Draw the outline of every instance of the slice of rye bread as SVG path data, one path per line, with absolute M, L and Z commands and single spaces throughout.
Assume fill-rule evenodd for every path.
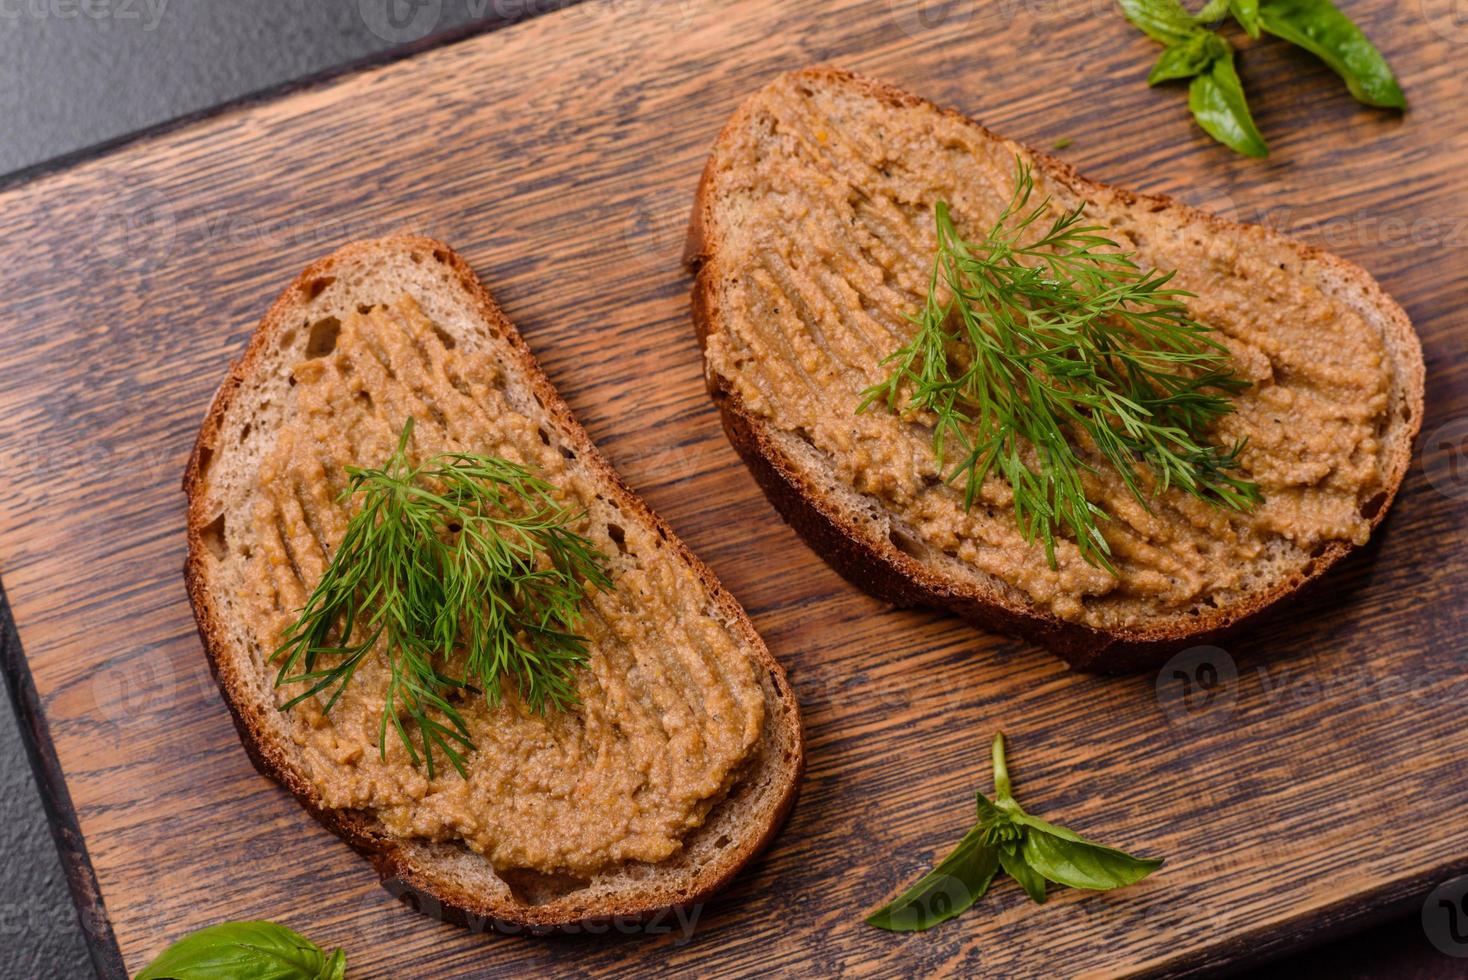
M 897 202 L 929 226 L 938 175 L 953 165 L 953 153 L 986 152 L 1010 158 L 1004 184 L 1011 184 L 1014 154 L 1031 165 L 1040 197 L 1050 193 L 1068 207 L 1085 200 L 1088 214 L 1136 235 L 1196 249 L 1200 262 L 1213 260 L 1207 249 L 1226 239 L 1276 264 L 1320 295 L 1357 313 L 1366 330 L 1378 332 L 1390 388 L 1377 432 L 1380 481 L 1359 503 L 1360 531 L 1367 532 L 1381 522 L 1410 462 L 1412 442 L 1423 414 L 1424 365 L 1419 341 L 1404 311 L 1359 266 L 1265 228 L 1237 223 L 1164 197 L 1142 195 L 1086 179 L 1057 159 L 989 132 L 978 123 L 886 84 L 832 68 L 811 68 L 780 76 L 740 105 L 712 149 L 696 196 L 685 259 L 694 275 L 692 318 L 706 353 L 706 380 L 729 437 L 778 511 L 832 566 L 856 585 L 896 605 L 938 607 L 1046 646 L 1078 668 L 1112 673 L 1155 664 L 1184 645 L 1221 637 L 1318 577 L 1361 543 L 1337 539 L 1299 548 L 1280 536 L 1250 574 L 1250 587 L 1173 615 L 1100 628 L 1037 606 L 1008 584 L 921 541 L 879 501 L 838 476 L 831 447 L 816 446 L 807 431 L 779 417 L 779 399 L 756 412 L 716 363 L 710 338 L 730 329 L 739 279 L 756 271 L 760 253 L 782 234 L 821 234 L 817 248 L 840 250 L 835 221 L 855 221 L 855 206 L 892 173 L 917 173 L 913 197 Z M 841 289 L 822 286 L 809 304 L 801 297 L 788 304 L 801 308 L 781 329 L 810 331 L 797 342 L 824 345 L 822 328 L 809 322 L 830 298 L 833 316 L 856 316 L 866 309 L 842 311 Z M 856 287 L 880 295 L 900 274 L 928 277 L 930 254 L 902 254 L 912 271 L 885 264 Z M 844 140 L 884 156 L 841 169 L 822 170 L 828 141 Z M 757 173 L 790 160 L 797 153 L 802 170 L 777 195 Z M 800 198 L 812 183 L 836 187 L 814 207 L 848 208 L 833 215 L 811 212 Z M 821 282 L 823 260 L 804 258 L 803 281 Z M 890 325 L 920 304 L 916 301 L 906 308 L 880 311 Z M 1008 192 L 997 187 L 984 190 L 994 211 Z M 1044 562 L 1043 551 L 1036 546 L 1030 560 Z M 767 198 L 776 210 L 761 213 Z
M 257 769 L 286 787 L 310 813 L 372 860 L 390 890 L 438 917 L 477 928 L 498 924 L 550 929 L 607 920 L 634 922 L 708 898 L 768 844 L 794 801 L 803 764 L 803 737 L 797 702 L 786 677 L 733 597 L 605 461 L 543 372 L 521 337 L 462 258 L 437 240 L 405 235 L 351 244 L 308 267 L 272 306 L 213 400 L 183 479 L 188 499 L 188 554 L 185 576 L 199 631 L 222 694 Z M 367 810 L 332 809 L 309 779 L 276 702 L 274 665 L 267 663 L 231 595 L 231 521 L 246 527 L 260 466 L 290 405 L 291 374 L 313 341 L 312 325 L 346 317 L 359 306 L 391 303 L 407 293 L 432 321 L 467 350 L 487 352 L 503 366 L 507 401 L 552 437 L 601 495 L 619 523 L 636 522 L 666 541 L 656 560 L 684 563 L 706 590 L 709 610 L 752 657 L 766 706 L 761 740 L 729 791 L 672 857 L 657 864 L 623 864 L 569 888 L 563 876 L 516 872 L 498 875 L 487 859 L 459 844 L 393 837 Z

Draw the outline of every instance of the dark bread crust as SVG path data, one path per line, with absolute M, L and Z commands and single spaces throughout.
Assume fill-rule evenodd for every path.
M 1122 672 L 1156 665 L 1183 646 L 1219 640 L 1300 591 L 1357 548 L 1348 542 L 1331 542 L 1292 578 L 1234 605 L 1174 623 L 1108 631 L 1060 619 L 995 590 L 942 576 L 884 539 L 877 540 L 835 506 L 776 442 L 770 425 L 746 409 L 737 393 L 712 371 L 705 370 L 707 387 L 720 412 L 726 434 L 780 514 L 833 568 L 858 587 L 895 605 L 939 608 L 956 613 L 981 626 L 1024 638 L 1050 649 L 1075 668 L 1099 672 Z M 1396 366 L 1410 419 L 1388 462 L 1385 486 L 1370 520 L 1373 531 L 1383 520 L 1410 465 L 1413 441 L 1422 422 L 1425 373 L 1419 341 L 1406 314 L 1365 270 L 1333 254 L 1259 226 L 1248 225 L 1201 211 L 1168 196 L 1139 194 L 1085 178 L 1066 163 L 1023 144 L 1014 143 L 1031 157 L 1035 168 L 1090 200 L 1107 191 L 1126 204 L 1199 222 L 1216 235 L 1253 234 L 1292 249 L 1302 259 L 1324 264 L 1343 281 L 1349 283 L 1381 314 L 1395 350 L 1406 352 L 1406 363 Z M 735 111 L 711 150 L 695 199 L 684 259 L 695 276 L 690 306 L 700 345 L 723 326 L 718 300 L 720 242 L 712 236 L 713 181 L 721 151 L 731 143 L 759 94 L 754 95 Z M 987 139 L 1006 142 L 975 121 L 885 83 L 832 67 L 813 67 L 790 73 L 796 79 L 845 85 L 894 107 L 926 109 L 973 127 Z
M 615 921 L 622 925 L 646 921 L 679 907 L 696 905 L 723 887 L 773 840 L 795 800 L 804 764 L 804 738 L 797 701 L 782 666 L 770 654 L 743 610 L 703 562 L 692 553 L 604 459 L 540 367 L 526 343 L 463 258 L 443 243 L 421 236 L 401 235 L 351 244 L 307 267 L 273 304 L 215 396 L 198 435 L 182 482 L 189 501 L 187 520 L 188 553 L 184 575 L 198 630 L 215 679 L 255 769 L 287 788 L 310 814 L 370 860 L 390 891 L 434 917 L 481 930 L 494 927 L 552 931 Z M 432 254 L 450 268 L 455 285 L 469 294 L 483 320 L 494 327 L 540 402 L 560 427 L 562 437 L 624 511 L 659 532 L 670 548 L 669 560 L 681 560 L 695 572 L 742 642 L 758 656 L 757 670 L 774 688 L 777 703 L 767 705 L 766 726 L 782 726 L 775 741 L 789 750 L 783 759 L 757 759 L 753 766 L 771 769 L 777 787 L 772 806 L 758 815 L 763 824 L 759 833 L 704 865 L 689 888 L 672 887 L 615 900 L 588 903 L 562 899 L 534 905 L 504 900 L 464 886 L 425 855 L 425 849 L 383 833 L 369 812 L 328 808 L 265 722 L 277 709 L 250 696 L 248 681 L 223 652 L 228 641 L 205 569 L 207 515 L 202 506 L 204 476 L 218 446 L 224 416 L 251 373 L 259 368 L 273 336 L 285 329 L 302 303 L 313 297 L 313 285 L 332 274 L 333 267 L 366 251 L 384 248 L 413 249 Z M 730 797 L 715 806 L 706 826 L 741 788 L 736 786 Z

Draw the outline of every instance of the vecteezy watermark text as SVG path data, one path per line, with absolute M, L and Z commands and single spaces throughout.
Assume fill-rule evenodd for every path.
M 1300 705 L 1327 703 L 1343 707 L 1354 704 L 1371 704 L 1408 698 L 1420 704 L 1468 706 L 1468 671 L 1449 675 L 1437 671 L 1414 677 L 1377 673 L 1363 663 L 1333 664 L 1325 667 L 1261 665 L 1250 671 L 1240 671 L 1234 657 L 1217 646 L 1196 646 L 1178 653 L 1163 666 L 1156 679 L 1157 698 L 1171 726 L 1197 729 L 1230 723 L 1246 715 Z
M 143 31 L 155 31 L 166 15 L 170 0 L 0 0 L 0 21 L 41 20 L 70 20 L 111 21 L 140 24 Z
M 598 917 L 574 924 L 551 927 L 526 926 L 493 917 L 484 917 L 448 909 L 434 896 L 406 885 L 397 879 L 389 878 L 382 883 L 386 890 L 421 914 L 440 921 L 451 921 L 477 934 L 492 932 L 511 935 L 521 934 L 536 935 L 606 935 L 610 934 L 670 937 L 672 945 L 683 946 L 691 942 L 704 907 L 702 903 L 674 906 L 645 915 L 617 915 Z

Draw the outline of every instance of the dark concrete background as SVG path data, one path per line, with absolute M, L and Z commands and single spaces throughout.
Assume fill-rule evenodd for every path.
M 0 146 L 1 175 L 287 82 L 407 46 L 421 46 L 447 34 L 494 25 L 567 4 L 567 0 L 179 0 L 0 0 L 0 114 L 5 134 Z
M 564 5 L 570 0 L 0 0 L 0 178 L 65 158 L 192 113 L 357 62 L 437 43 L 442 39 Z M 90 964 L 9 699 L 0 700 L 0 852 L 5 864 L 7 901 L 0 901 L 0 978 L 82 978 L 91 974 Z M 1415 911 L 1409 918 L 1379 926 L 1321 950 L 1289 957 L 1257 975 L 1283 978 L 1316 975 L 1344 978 L 1393 977 L 1468 977 L 1468 959 L 1450 959 L 1428 943 Z M 1363 847 L 1390 846 L 1387 841 L 1372 841 Z
M 7 978 L 82 978 L 91 975 L 92 967 L 62 871 L 10 701 L 0 700 L 0 795 L 0 853 L 3 857 L 7 899 L 0 903 L 0 976 Z

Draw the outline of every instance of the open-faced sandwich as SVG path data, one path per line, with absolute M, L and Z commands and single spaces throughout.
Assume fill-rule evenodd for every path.
M 1404 478 L 1422 413 L 1424 373 L 1420 344 L 1405 313 L 1360 267 L 1262 227 L 1241 225 L 1170 200 L 1096 183 L 1056 161 L 896 88 L 829 68 L 783 74 L 740 106 L 715 144 L 698 192 L 690 238 L 694 320 L 705 347 L 707 380 L 730 437 L 779 511 L 830 562 L 855 583 L 897 604 L 939 606 L 1046 644 L 1077 666 L 1109 670 L 1136 666 L 1239 623 L 1299 589 L 1368 540 Z
M 631 917 L 702 900 L 769 842 L 794 797 L 804 755 L 797 706 L 786 678 L 733 598 L 599 455 L 512 326 L 462 259 L 436 240 L 406 236 L 352 244 L 309 267 L 277 300 L 214 400 L 188 468 L 188 587 L 203 642 L 245 745 L 259 769 L 285 786 L 321 821 L 371 858 L 385 876 L 436 899 L 449 918 L 551 927 L 616 916 Z

